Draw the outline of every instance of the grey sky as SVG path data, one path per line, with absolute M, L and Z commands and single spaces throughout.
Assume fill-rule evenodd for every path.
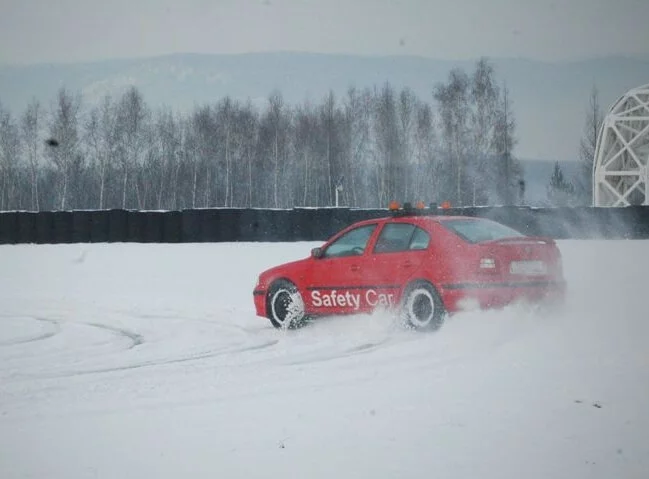
M 443 59 L 467 59 L 481 56 L 500 57 L 525 57 L 552 61 L 616 54 L 649 56 L 649 1 L 644 0 L 364 0 L 77 0 L 0 0 L 0 63 L 68 62 L 166 54 L 176 52 L 222 53 L 287 50 L 368 54 L 411 54 Z

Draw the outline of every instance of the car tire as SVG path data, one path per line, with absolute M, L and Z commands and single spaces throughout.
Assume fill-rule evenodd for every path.
M 306 319 L 303 299 L 296 286 L 289 281 L 283 280 L 278 280 L 273 283 L 269 289 L 267 300 L 267 315 L 273 326 L 279 329 L 295 329 L 304 325 Z
M 429 283 L 425 281 L 417 281 L 407 286 L 401 299 L 400 314 L 402 319 L 407 326 L 422 331 L 435 331 L 441 328 L 445 320 L 446 312 L 442 301 L 436 289 Z

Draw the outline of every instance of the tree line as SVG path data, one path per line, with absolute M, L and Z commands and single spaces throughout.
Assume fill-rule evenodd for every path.
M 579 170 L 575 177 L 571 179 L 566 176 L 558 162 L 555 162 L 551 177 L 546 187 L 547 204 L 551 206 L 575 206 L 592 205 L 593 199 L 593 172 L 595 156 L 599 135 L 605 116 L 599 100 L 599 89 L 594 85 L 591 90 L 585 117 L 583 135 L 580 141 L 578 156 L 579 162 Z
M 226 97 L 212 104 L 198 105 L 190 113 L 180 113 L 168 107 L 151 108 L 138 88 L 132 87 L 118 97 L 105 96 L 98 104 L 83 106 L 80 94 L 61 88 L 49 109 L 34 99 L 17 117 L 0 105 L 0 210 L 139 209 L 174 209 L 216 207 L 261 207 L 265 208 L 320 207 L 339 205 L 358 207 L 385 207 L 391 200 L 435 202 L 448 201 L 455 206 L 497 204 L 513 204 L 519 201 L 521 166 L 514 153 L 516 124 L 508 89 L 498 83 L 492 64 L 481 58 L 470 73 L 460 69 L 451 70 L 446 81 L 432 85 L 430 100 L 418 98 L 408 87 L 397 91 L 390 83 L 361 89 L 351 87 L 341 99 L 330 92 L 318 103 L 286 104 L 280 91 L 271 92 L 264 107 Z

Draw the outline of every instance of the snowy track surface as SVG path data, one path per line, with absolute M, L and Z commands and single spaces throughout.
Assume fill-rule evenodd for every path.
M 306 256 L 314 244 L 86 245 L 0 246 L 0 478 L 327 478 L 649 478 L 649 314 L 648 301 L 649 241 L 560 241 L 570 292 L 565 310 L 548 316 L 516 306 L 503 311 L 459 314 L 434 335 L 403 330 L 386 315 L 324 319 L 300 331 L 277 331 L 253 312 L 252 291 L 258 272 L 271 265 Z

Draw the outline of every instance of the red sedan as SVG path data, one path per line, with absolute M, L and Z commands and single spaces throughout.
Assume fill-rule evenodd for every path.
M 457 216 L 435 216 L 417 211 L 400 211 L 389 217 L 358 222 L 337 233 L 321 247 L 312 249 L 310 257 L 275 267 L 261 273 L 253 293 L 257 315 L 268 318 L 275 327 L 297 327 L 307 319 L 322 316 L 372 312 L 378 308 L 396 310 L 407 324 L 417 329 L 439 329 L 447 314 L 471 308 L 487 308 L 500 307 L 519 300 L 538 302 L 549 298 L 562 300 L 565 290 L 560 252 L 552 238 L 530 237 L 504 225 L 487 219 Z

